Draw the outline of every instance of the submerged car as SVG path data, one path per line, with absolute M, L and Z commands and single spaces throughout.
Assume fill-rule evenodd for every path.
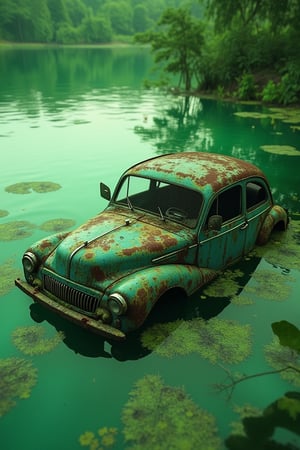
M 250 251 L 257 244 L 265 244 L 274 228 L 286 229 L 288 221 L 286 209 L 274 204 L 268 182 L 261 170 L 250 163 L 231 157 L 212 153 L 185 152 L 155 157 L 139 163 L 128 169 L 121 177 L 112 196 L 109 188 L 101 182 L 100 189 L 102 197 L 109 201 L 107 208 L 74 231 L 56 234 L 41 240 L 31 246 L 23 256 L 22 262 L 26 281 L 18 279 L 14 282 L 19 288 L 38 302 L 82 326 L 105 337 L 120 340 L 125 339 L 127 333 L 141 326 L 158 300 L 167 292 L 179 290 L 188 296 L 218 275 L 221 271 Z

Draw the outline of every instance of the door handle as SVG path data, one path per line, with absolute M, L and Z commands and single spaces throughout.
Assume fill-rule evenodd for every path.
M 244 223 L 240 228 L 240 230 L 244 230 L 248 227 L 249 223 L 247 221 L 245 222 Z

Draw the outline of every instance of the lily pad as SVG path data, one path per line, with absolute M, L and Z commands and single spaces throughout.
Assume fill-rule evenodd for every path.
M 262 119 L 266 119 L 270 117 L 269 114 L 265 113 L 256 112 L 252 111 L 253 112 L 242 111 L 238 111 L 240 112 L 236 112 L 233 114 L 239 117 L 245 118 Z
M 7 216 L 9 213 L 7 210 L 0 210 L 0 218 Z
M 6 187 L 5 190 L 7 192 L 17 194 L 28 194 L 34 191 L 38 193 L 45 193 L 53 191 L 55 191 L 61 188 L 61 185 L 52 182 L 46 181 L 42 181 L 36 182 L 38 181 L 34 182 L 22 182 L 11 185 Z
M 0 224 L 0 241 L 8 241 L 22 239 L 31 236 L 32 232 L 32 230 L 37 227 L 33 224 L 27 221 L 11 221 L 13 222 L 9 222 L 2 224 Z
M 60 219 L 55 219 L 49 220 L 43 223 L 40 227 L 40 229 L 41 229 L 48 232 L 59 232 L 65 230 L 74 226 L 76 222 L 74 220 L 70 219 L 58 218 Z
M 0 359 L 0 417 L 7 413 L 11 408 L 15 406 L 17 398 L 21 399 L 25 399 L 29 397 L 32 389 L 37 381 L 37 369 L 33 367 L 31 361 L 18 358 L 8 358 L 4 359 Z
M 295 147 L 287 145 L 264 145 L 259 147 L 265 152 L 279 155 L 294 156 L 300 156 L 300 151 L 295 148 Z

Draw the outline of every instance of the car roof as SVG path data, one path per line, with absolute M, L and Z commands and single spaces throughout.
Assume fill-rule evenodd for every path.
M 216 192 L 229 185 L 249 177 L 258 177 L 262 178 L 266 181 L 264 174 L 259 168 L 248 162 L 229 156 L 205 152 L 184 152 L 168 154 L 156 157 L 143 161 L 133 166 L 124 173 L 127 175 L 133 175 L 151 178 L 187 187 L 208 194 L 212 192 Z

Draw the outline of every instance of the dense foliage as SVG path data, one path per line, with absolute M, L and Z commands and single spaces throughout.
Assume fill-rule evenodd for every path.
M 81 43 L 107 43 L 120 36 L 129 36 L 145 30 L 153 25 L 159 18 L 163 10 L 168 7 L 178 7 L 180 0 L 0 0 L 0 39 L 18 42 L 39 42 L 72 44 Z
M 186 90 L 197 89 L 214 92 L 223 97 L 228 93 L 239 99 L 259 99 L 263 101 L 287 104 L 300 102 L 300 0 L 198 0 L 42 0 L 0 0 L 0 39 L 16 42 L 37 42 L 67 44 L 87 44 L 108 43 L 114 41 L 132 42 L 133 35 L 137 35 L 140 42 L 151 44 L 156 61 L 163 72 L 178 75 L 178 85 Z

